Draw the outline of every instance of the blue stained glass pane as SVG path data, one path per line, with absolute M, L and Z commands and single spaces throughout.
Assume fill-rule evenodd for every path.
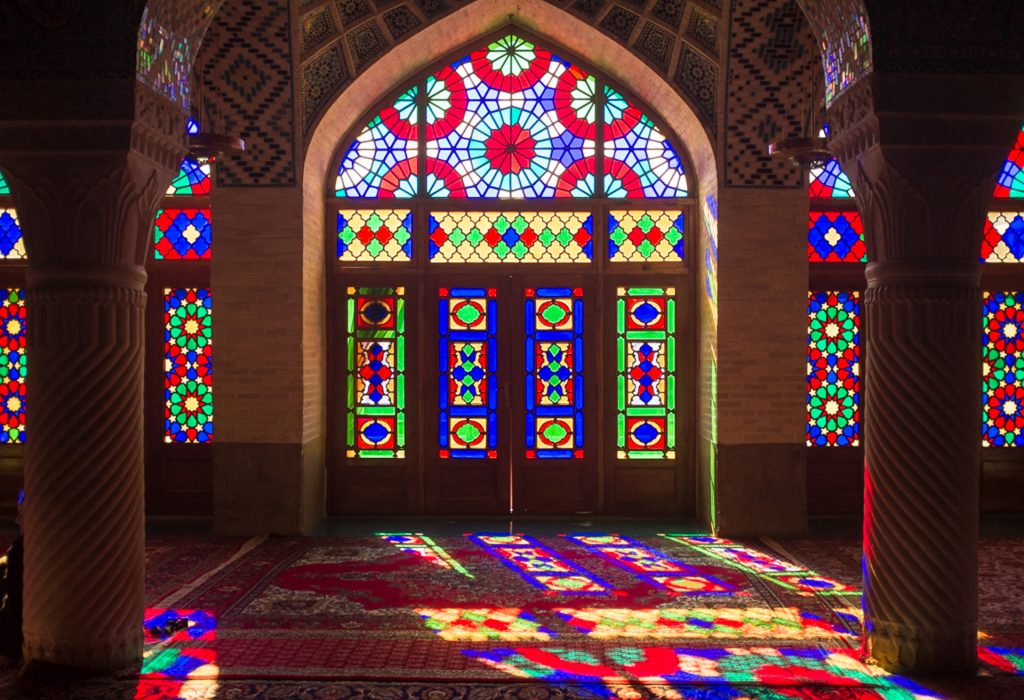
M 525 310 L 526 338 L 525 356 L 526 408 L 525 446 L 527 459 L 579 459 L 583 457 L 583 384 L 582 380 L 583 352 L 583 309 L 582 290 L 578 288 L 538 288 L 526 290 Z
M 439 455 L 443 458 L 497 459 L 497 386 L 494 376 L 497 359 L 496 329 L 497 325 L 496 290 L 492 288 L 442 288 L 439 292 Z
M 26 257 L 25 253 L 23 236 L 15 209 L 0 208 L 0 259 L 22 259 Z

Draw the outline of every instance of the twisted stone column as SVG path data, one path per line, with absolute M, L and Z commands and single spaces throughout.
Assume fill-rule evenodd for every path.
M 938 673 L 970 670 L 976 665 L 977 597 L 978 485 L 980 454 L 980 264 L 972 263 L 944 265 L 883 262 L 868 265 L 865 301 L 865 427 L 864 602 L 866 651 L 887 670 Z
M 867 289 L 864 299 L 864 388 L 865 503 L 864 524 L 864 619 L 866 651 L 887 670 L 926 675 L 969 673 L 976 667 L 978 521 L 981 424 L 981 343 L 980 244 L 995 175 L 1019 127 L 1019 117 L 998 104 L 1000 76 L 888 75 L 877 71 L 846 91 L 828 110 L 834 134 L 830 143 L 852 180 L 864 222 L 868 248 Z
M 28 255 L 27 290 L 30 378 L 27 385 L 29 424 L 26 442 L 24 528 L 25 538 L 24 659 L 84 669 L 114 670 L 138 661 L 142 655 L 144 588 L 144 444 L 143 437 L 144 267 L 155 209 L 181 157 L 185 115 L 181 108 L 134 81 L 117 89 L 135 92 L 134 119 L 47 123 L 34 132 L 30 121 L 22 140 L 33 147 L 2 155 L 24 230 Z
M 27 298 L 31 332 L 31 431 L 26 448 L 24 657 L 78 668 L 115 669 L 137 661 L 141 655 L 144 582 L 143 445 L 143 319 L 145 274 L 141 267 L 124 265 L 30 270 Z

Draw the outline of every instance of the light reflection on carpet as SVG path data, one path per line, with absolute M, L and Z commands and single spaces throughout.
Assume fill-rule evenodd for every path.
M 650 584 L 677 594 L 696 595 L 728 595 L 736 592 L 736 588 L 721 580 L 682 562 L 673 559 L 630 538 L 617 534 L 584 533 L 565 536 L 568 540 L 601 557 L 618 567 L 625 569 Z
M 842 636 L 852 636 L 848 630 L 828 622 L 820 617 L 795 608 L 746 607 L 742 608 L 668 608 L 646 609 L 618 608 L 559 608 L 554 611 L 573 628 L 593 639 L 630 638 L 742 638 L 759 639 L 774 638 L 790 640 Z
M 415 611 L 423 617 L 427 628 L 435 632 L 443 639 L 450 641 L 549 641 L 554 633 L 540 625 L 530 613 L 516 608 L 494 609 L 460 609 L 456 608 L 438 609 L 420 608 Z
M 852 650 L 827 650 L 816 648 L 791 649 L 768 647 L 731 647 L 711 649 L 692 649 L 656 646 L 622 646 L 595 651 L 553 646 L 549 647 L 522 647 L 482 650 L 465 650 L 464 653 L 486 665 L 522 679 L 543 680 L 554 683 L 603 683 L 613 695 L 618 684 L 634 682 L 648 688 L 661 685 L 709 684 L 738 686 L 749 685 L 791 687 L 812 685 L 819 686 L 878 689 L 887 693 L 876 697 L 912 697 L 859 661 Z
M 664 534 L 660 536 L 669 540 L 686 546 L 702 554 L 712 557 L 749 574 L 755 575 L 769 583 L 807 595 L 845 595 L 856 596 L 861 594 L 856 587 L 844 584 L 792 563 L 772 556 L 758 550 L 735 543 L 729 540 L 710 536 Z
M 211 698 L 216 694 L 219 671 L 215 649 L 210 646 L 216 639 L 216 619 L 209 611 L 181 609 L 147 608 L 144 615 L 144 637 L 143 660 L 135 695 L 135 700 L 163 700 Z
M 590 573 L 560 557 L 531 537 L 515 534 L 480 533 L 468 536 L 469 538 L 533 585 L 550 592 L 564 594 L 609 594 L 613 588 Z
M 401 550 L 418 556 L 436 566 L 453 570 L 471 579 L 475 577 L 442 547 L 424 533 L 376 533 L 379 537 L 393 544 Z

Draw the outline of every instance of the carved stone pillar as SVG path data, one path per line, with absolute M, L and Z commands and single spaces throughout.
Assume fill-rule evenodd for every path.
M 864 602 L 866 651 L 886 669 L 920 673 L 969 671 L 976 664 L 978 496 L 980 449 L 980 266 L 977 262 L 953 264 L 882 262 L 868 264 L 865 300 L 865 429 Z
M 981 401 L 981 343 L 980 241 L 995 174 L 1016 127 L 1015 118 L 986 116 L 981 109 L 954 117 L 900 100 L 900 95 L 969 93 L 967 82 L 938 77 L 872 77 L 845 94 L 829 112 L 836 135 L 832 144 L 853 182 L 865 226 L 869 255 L 864 311 L 865 461 L 864 570 L 865 649 L 886 670 L 922 674 L 967 673 L 976 667 L 978 513 Z
M 31 332 L 32 383 L 29 398 L 33 418 L 26 453 L 24 658 L 82 668 L 117 669 L 141 658 L 144 579 L 143 465 L 142 416 L 144 269 L 132 265 L 29 269 L 27 298 Z
M 30 366 L 27 402 L 32 418 L 26 445 L 24 527 L 25 540 L 24 651 L 26 662 L 43 661 L 63 666 L 100 670 L 119 669 L 140 659 L 143 639 L 144 572 L 143 361 L 144 262 L 155 210 L 182 150 L 184 112 L 140 86 L 149 95 L 150 113 L 160 112 L 161 120 L 132 120 L 52 127 L 58 147 L 9 150 L 3 157 L 25 234 L 28 255 L 27 290 Z

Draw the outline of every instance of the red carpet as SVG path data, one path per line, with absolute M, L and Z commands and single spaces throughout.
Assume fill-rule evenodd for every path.
M 854 659 L 856 623 L 832 610 L 847 604 L 784 589 L 660 537 L 644 538 L 641 544 L 656 550 L 642 566 L 686 568 L 686 584 L 697 590 L 680 594 L 666 587 L 659 572 L 642 574 L 615 565 L 615 561 L 560 537 L 537 538 L 548 558 L 529 563 L 541 573 L 526 577 L 466 537 L 435 537 L 432 541 L 466 571 L 460 574 L 450 563 L 402 550 L 377 536 L 351 539 L 271 539 L 232 563 L 174 602 L 177 609 L 207 611 L 217 624 L 207 640 L 180 639 L 172 643 L 178 649 L 215 650 L 216 662 L 192 670 L 190 677 L 306 679 L 362 679 L 496 681 L 550 680 L 605 683 L 612 679 L 721 684 L 739 681 L 850 686 L 873 682 Z M 538 580 L 559 569 L 572 579 L 588 576 L 606 589 L 600 594 L 558 592 L 538 587 Z

